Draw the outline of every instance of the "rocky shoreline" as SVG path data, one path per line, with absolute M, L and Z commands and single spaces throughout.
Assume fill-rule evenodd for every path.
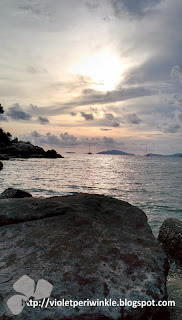
M 8 160 L 11 158 L 62 158 L 64 157 L 59 154 L 53 149 L 46 151 L 42 148 L 38 146 L 35 146 L 29 142 L 19 141 L 11 141 L 5 144 L 0 143 L 0 160 Z

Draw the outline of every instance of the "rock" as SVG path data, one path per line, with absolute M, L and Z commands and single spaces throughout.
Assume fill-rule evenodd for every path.
M 160 229 L 158 239 L 163 245 L 167 253 L 168 253 L 173 257 L 176 259 L 180 260 L 182 263 L 182 221 L 172 218 L 170 218 L 165 220 Z
M 19 189 L 9 188 L 7 189 L 2 193 L 0 195 L 0 199 L 15 198 L 20 198 L 31 197 L 33 196 L 29 193 L 25 191 Z
M 57 152 L 53 149 L 49 150 L 46 152 L 46 157 L 49 158 L 64 158 L 62 156 L 57 154 Z
M 0 170 L 2 170 L 3 166 L 3 164 L 0 160 Z
M 76 194 L 69 196 L 48 198 L 44 199 L 33 198 L 21 199 L 0 199 L 0 219 L 1 223 L 0 234 L 1 262 L 0 277 L 1 281 L 0 292 L 1 305 L 0 312 L 0 319 L 15 319 L 15 317 L 10 311 L 7 305 L 7 300 L 17 293 L 12 286 L 20 279 L 14 288 L 20 293 L 25 291 L 27 295 L 31 292 L 26 275 L 36 282 L 41 279 L 48 281 L 53 287 L 50 297 L 50 301 L 75 300 L 79 301 L 112 299 L 119 303 L 119 299 L 124 300 L 162 300 L 167 298 L 166 291 L 166 278 L 168 270 L 166 255 L 154 237 L 148 224 L 146 215 L 139 209 L 119 200 L 99 195 L 83 194 Z M 142 320 L 162 319 L 163 308 L 153 307 L 137 308 L 116 306 L 112 307 L 61 307 L 33 308 L 25 306 L 21 313 L 16 316 L 17 320 L 32 320 L 36 319 L 43 320 L 108 320 L 131 319 Z M 20 286 L 22 281 L 24 290 Z M 42 293 L 48 293 L 42 289 Z
M 48 151 L 48 154 L 43 148 L 36 146 L 33 145 L 29 142 L 19 141 L 15 141 L 17 142 L 12 142 L 7 145 L 0 145 L 0 154 L 5 157 L 10 158 L 14 157 L 15 158 L 64 158 L 54 150 L 53 149 Z

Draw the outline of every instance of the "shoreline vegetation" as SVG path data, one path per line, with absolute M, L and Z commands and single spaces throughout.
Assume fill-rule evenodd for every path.
M 13 139 L 11 134 L 9 132 L 5 132 L 1 127 L 0 129 L 0 160 L 8 160 L 11 158 L 64 158 L 53 149 L 46 151 L 42 148 L 37 146 L 35 146 L 29 142 L 19 141 L 17 137 Z M 4 110 L 0 103 L 0 114 L 4 114 Z M 0 164 L 0 169 L 2 169 L 1 166 Z

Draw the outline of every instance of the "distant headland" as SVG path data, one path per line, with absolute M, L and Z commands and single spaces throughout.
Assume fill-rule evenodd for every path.
M 46 151 L 42 148 L 37 146 L 35 146 L 29 142 L 20 141 L 19 142 L 17 138 L 13 139 L 12 138 L 11 134 L 9 133 L 4 132 L 0 127 L 0 160 L 8 160 L 11 158 L 64 158 L 53 149 Z
M 102 154 L 117 155 L 133 155 L 133 156 L 136 154 L 128 153 L 118 150 L 106 150 L 108 151 L 103 151 L 96 153 L 98 154 Z

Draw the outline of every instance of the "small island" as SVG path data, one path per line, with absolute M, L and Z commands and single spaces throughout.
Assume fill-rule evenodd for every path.
M 106 150 L 108 151 L 103 151 L 96 153 L 98 154 L 102 154 L 117 155 L 133 155 L 134 157 L 135 154 L 128 153 L 118 150 Z

